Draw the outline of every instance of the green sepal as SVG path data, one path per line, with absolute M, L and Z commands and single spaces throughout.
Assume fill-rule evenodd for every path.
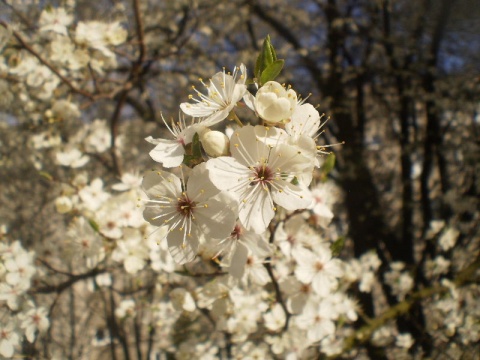
M 195 133 L 192 140 L 192 155 L 196 158 L 202 158 L 202 150 L 201 144 L 199 138 L 199 134 L 197 133 Z
M 336 241 L 331 244 L 330 248 L 332 252 L 332 256 L 335 257 L 339 256 L 344 247 L 345 243 L 345 238 L 343 237 L 339 237 Z
M 192 155 L 184 155 L 184 157 L 183 164 L 191 168 L 203 162 L 203 158 L 196 157 Z
M 89 224 L 94 231 L 98 233 L 99 233 L 99 225 L 92 219 L 88 219 Z
M 336 158 L 334 153 L 330 153 L 327 157 L 325 161 L 322 165 L 320 169 L 320 170 L 322 174 L 322 177 L 324 180 L 333 169 L 335 165 Z
M 192 143 L 187 146 L 186 147 L 186 154 L 184 155 L 183 164 L 184 164 L 189 167 L 192 168 L 197 165 L 204 161 L 203 159 L 202 152 L 202 148 L 198 133 L 195 133 L 192 140 Z
M 39 175 L 45 178 L 50 181 L 53 181 L 53 176 L 47 172 L 43 171 L 41 171 L 40 170 Z
M 272 64 L 277 61 L 277 58 L 275 50 L 270 40 L 270 36 L 267 35 L 263 43 L 261 51 L 256 61 L 254 72 L 255 77 L 260 81 L 261 77 L 262 77 L 265 70 Z M 260 83 L 261 86 L 264 83 Z
M 280 60 L 276 60 L 265 68 L 262 73 L 259 80 L 260 84 L 262 85 L 268 82 L 269 81 L 273 81 L 280 73 L 283 68 L 284 64 L 284 60 L 282 59 L 278 59 Z

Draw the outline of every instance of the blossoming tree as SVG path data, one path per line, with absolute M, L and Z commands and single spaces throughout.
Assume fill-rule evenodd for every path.
M 291 55 L 288 48 L 275 49 L 269 36 L 257 40 L 251 19 L 257 16 L 288 41 L 314 75 L 317 68 L 306 48 L 301 48 L 291 33 L 298 10 L 296 1 L 284 27 L 259 2 L 173 1 L 58 1 L 44 7 L 43 1 L 1 1 L 0 32 L 0 199 L 3 209 L 0 214 L 0 358 L 71 359 L 155 359 L 159 358 L 238 359 L 293 359 L 421 356 L 431 344 L 447 344 L 452 356 L 458 356 L 458 343 L 473 352 L 480 336 L 478 302 L 478 242 L 473 228 L 468 232 L 441 221 L 428 221 L 418 250 L 394 248 L 383 237 L 369 249 L 370 233 L 351 234 L 360 217 L 377 217 L 373 212 L 347 218 L 341 204 L 343 194 L 358 191 L 345 185 L 358 168 L 336 168 L 336 152 L 344 163 L 356 155 L 341 150 L 349 144 L 332 147 L 327 125 L 348 122 L 337 104 L 339 94 L 347 95 L 348 78 L 329 82 L 325 103 L 331 102 L 332 121 L 303 95 L 307 82 L 297 82 L 289 69 L 292 56 L 283 61 L 278 54 Z M 220 37 L 240 48 L 247 32 L 255 45 L 228 57 L 211 59 L 214 50 L 206 51 L 216 25 L 223 30 Z M 318 2 L 334 32 L 342 26 L 335 3 Z M 219 71 L 217 63 L 227 61 L 237 65 Z M 329 51 L 335 50 L 336 43 L 329 33 Z M 332 79 L 339 75 L 332 57 Z M 108 16 L 93 16 L 104 10 L 108 2 Z M 416 324 L 409 312 L 421 314 Z M 229 14 L 230 23 L 217 14 Z M 191 95 L 183 93 L 192 82 Z M 384 20 L 390 15 L 384 7 Z

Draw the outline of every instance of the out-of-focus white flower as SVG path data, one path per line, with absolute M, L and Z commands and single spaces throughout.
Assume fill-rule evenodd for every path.
M 67 238 L 69 239 L 69 243 L 71 247 L 71 252 L 74 257 L 80 257 L 85 259 L 87 267 L 94 268 L 99 262 L 103 260 L 105 256 L 105 252 L 101 236 L 95 231 L 87 220 L 83 217 L 78 217 L 71 223 L 67 232 Z
M 107 58 L 115 58 L 115 53 L 107 46 L 116 46 L 126 41 L 127 33 L 117 21 L 109 24 L 97 21 L 90 21 L 88 22 L 78 22 L 75 32 L 75 41 L 79 44 L 86 46 L 99 51 Z
M 227 267 L 231 275 L 238 279 L 242 278 L 245 272 L 249 255 L 252 254 L 259 257 L 266 257 L 270 254 L 270 250 L 268 244 L 262 236 L 251 231 L 248 231 L 239 224 L 236 224 L 230 235 L 224 239 L 217 241 L 210 241 L 207 247 L 210 243 L 215 257 L 219 260 L 222 267 Z
M 133 189 L 137 189 L 140 188 L 142 181 L 142 177 L 135 173 L 126 172 L 122 174 L 120 181 L 122 182 L 112 185 L 112 189 L 118 191 L 125 191 Z
M 458 230 L 453 227 L 449 227 L 446 231 L 443 232 L 438 241 L 439 246 L 440 246 L 443 251 L 447 251 L 452 248 L 455 244 L 460 233 Z
M 170 299 L 174 308 L 178 311 L 186 311 L 191 312 L 195 311 L 196 307 L 195 302 L 190 293 L 186 289 L 182 288 L 174 288 L 170 293 Z
M 391 270 L 384 275 L 385 283 L 389 285 L 392 290 L 392 294 L 396 296 L 399 300 L 403 300 L 408 292 L 412 289 L 414 284 L 413 279 L 410 274 L 405 271 L 403 271 L 405 264 L 401 262 L 394 262 L 390 264 Z
M 100 178 L 96 178 L 89 185 L 84 187 L 80 190 L 78 194 L 80 198 L 88 209 L 94 211 L 100 208 L 105 201 L 110 197 L 110 194 L 103 189 L 103 182 Z
M 71 200 L 68 196 L 60 196 L 55 199 L 55 207 L 57 212 L 61 214 L 67 213 L 68 212 L 72 210 L 73 206 L 73 204 Z
M 27 281 L 21 281 L 13 285 L 6 283 L 0 283 L 0 301 L 6 301 L 7 305 L 11 310 L 16 311 L 20 304 L 22 295 L 26 293 L 30 287 L 30 279 Z
M 36 270 L 33 262 L 34 252 L 28 252 L 24 251 L 20 253 L 5 260 L 4 265 L 7 272 L 5 278 L 7 283 L 13 286 L 25 282 L 29 284 L 31 277 L 35 274 Z
M 6 358 L 11 358 L 14 354 L 15 349 L 20 343 L 20 337 L 18 333 L 15 325 L 13 321 L 7 322 L 2 319 L 2 321 L 0 324 L 0 355 Z
M 84 155 L 79 149 L 75 148 L 71 148 L 61 152 L 60 151 L 56 153 L 56 158 L 59 165 L 75 168 L 79 168 L 84 166 L 90 159 L 89 155 Z
M 304 307 L 309 299 L 313 293 L 313 290 L 310 284 L 304 284 L 299 281 L 295 276 L 289 276 L 289 277 L 280 282 L 280 287 L 287 297 L 286 302 L 287 307 L 290 313 L 294 314 L 298 314 L 302 312 Z
M 332 258 L 331 250 L 325 245 L 320 245 L 315 249 L 315 253 L 300 247 L 293 250 L 293 256 L 297 263 L 297 267 L 295 269 L 295 275 L 302 283 L 307 284 L 311 283 L 314 290 L 320 296 L 324 297 L 330 294 L 338 285 L 338 280 L 343 274 L 341 263 L 339 259 Z
M 265 327 L 269 330 L 274 331 L 278 331 L 284 327 L 286 319 L 285 312 L 279 303 L 277 303 L 272 306 L 271 310 L 263 315 L 263 316 L 265 323 Z
M 290 259 L 292 255 L 292 250 L 298 247 L 314 248 L 319 244 L 324 242 L 317 231 L 313 231 L 311 227 L 307 223 L 302 215 L 291 216 L 287 221 L 281 223 L 275 233 L 275 242 L 286 257 Z
M 311 204 L 309 205 L 308 209 L 310 209 L 317 224 L 324 228 L 326 228 L 334 217 L 333 213 L 331 209 L 336 199 L 335 192 L 336 194 L 336 189 L 332 182 L 318 183 L 312 190 L 312 195 L 313 199 Z
M 436 276 L 447 273 L 449 268 L 451 264 L 451 261 L 446 259 L 442 256 L 441 255 L 436 257 L 436 258 L 432 260 L 428 259 L 425 264 L 425 271 L 428 277 L 429 276 Z
M 245 265 L 242 270 L 243 270 L 243 276 L 242 280 L 246 283 L 252 282 L 251 283 L 263 286 L 270 282 L 271 280 L 266 269 L 264 265 L 265 261 L 265 258 L 257 256 L 253 254 L 249 254 Z M 231 269 L 230 272 L 233 276 L 240 277 L 237 275 Z M 232 264 L 231 268 L 235 268 L 235 264 Z
M 54 146 L 57 146 L 61 144 L 61 139 L 59 135 L 59 134 L 46 131 L 41 133 L 32 135 L 30 139 L 32 147 L 37 150 L 45 148 L 50 148 Z
M 67 26 L 71 24 L 73 20 L 73 16 L 68 14 L 63 7 L 56 8 L 48 7 L 41 13 L 39 21 L 40 32 L 52 31 L 62 35 L 67 36 Z
M 395 342 L 395 345 L 398 347 L 404 348 L 405 349 L 409 349 L 414 343 L 414 341 L 410 333 L 404 333 L 402 334 L 397 335 Z
M 307 331 L 307 337 L 309 342 L 311 343 L 319 341 L 328 336 L 334 334 L 335 330 L 335 325 L 332 319 L 333 312 L 331 306 L 326 302 L 308 302 L 302 313 L 295 318 L 295 322 L 298 327 Z
M 89 125 L 89 133 L 85 139 L 85 148 L 87 152 L 101 153 L 105 151 L 110 148 L 111 142 L 111 133 L 105 120 L 96 119 L 93 123 Z
M 32 344 L 35 339 L 35 335 L 38 330 L 42 334 L 47 330 L 50 324 L 48 317 L 48 313 L 46 309 L 42 307 L 37 308 L 33 307 L 25 313 L 20 314 L 21 323 L 20 327 L 24 330 L 27 340 Z
M 143 237 L 139 230 L 127 228 L 128 229 L 124 229 L 124 240 L 117 240 L 117 246 L 112 254 L 112 258 L 114 261 L 123 262 L 124 267 L 126 272 L 130 274 L 135 274 L 144 268 L 148 257 L 148 251 L 145 244 L 143 242 Z
M 237 104 L 243 97 L 248 90 L 245 84 L 246 76 L 246 68 L 243 64 L 238 68 L 236 67 L 233 72 L 233 75 L 224 71 L 216 73 L 210 80 L 208 85 L 202 82 L 207 90 L 207 95 L 203 94 L 194 88 L 200 99 L 196 99 L 192 96 L 189 97 L 197 103 L 194 104 L 186 102 L 180 105 L 181 110 L 187 115 L 198 118 L 203 118 L 202 125 L 207 126 L 211 126 L 225 119 Z
M 392 342 L 392 340 L 394 336 L 394 332 L 392 328 L 388 326 L 383 326 L 375 331 L 372 336 L 372 343 L 376 345 L 377 346 L 385 346 Z
M 61 99 L 54 102 L 51 109 L 53 116 L 60 119 L 67 120 L 71 120 L 80 117 L 81 113 L 79 109 L 77 104 L 73 103 L 70 101 L 65 99 Z
M 116 308 L 114 312 L 116 317 L 120 319 L 124 319 L 128 317 L 134 317 L 136 313 L 136 308 L 135 310 L 136 305 L 134 300 L 132 299 L 128 299 L 126 300 L 122 300 L 118 307 Z
M 168 227 L 160 227 L 155 230 L 147 239 L 147 245 L 149 249 L 150 265 L 153 270 L 159 272 L 164 272 L 171 273 L 176 269 L 176 265 L 168 250 L 167 242 L 162 241 L 166 236 L 168 232 Z M 151 231 L 147 231 L 148 234 Z

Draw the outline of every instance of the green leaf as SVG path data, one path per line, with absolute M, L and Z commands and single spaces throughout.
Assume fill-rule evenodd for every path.
M 50 181 L 54 180 L 53 179 L 53 176 L 49 174 L 50 173 L 44 171 L 40 171 L 39 174 L 41 176 L 45 178 Z
M 345 244 L 345 238 L 343 237 L 339 237 L 336 241 L 331 244 L 330 248 L 332 252 L 332 256 L 335 257 L 339 256 L 339 255 L 343 249 Z
M 192 142 L 191 144 L 187 145 L 186 150 L 186 154 L 184 155 L 183 164 L 184 164 L 189 167 L 192 168 L 197 165 L 204 161 L 202 153 L 202 148 L 198 133 L 195 133 L 193 137 Z
M 201 144 L 199 138 L 199 134 L 197 133 L 195 133 L 192 140 L 192 154 L 194 158 L 202 158 Z
M 284 65 L 284 60 L 282 59 L 278 59 L 280 60 L 276 60 L 265 68 L 262 73 L 259 79 L 261 86 L 269 81 L 273 81 L 280 73 Z
M 184 157 L 183 164 L 184 164 L 189 167 L 192 168 L 202 162 L 203 162 L 203 159 L 195 157 L 196 156 L 190 155 L 184 155 Z
M 325 178 L 333 169 L 335 165 L 336 158 L 334 153 L 330 153 L 327 157 L 325 161 L 321 167 L 322 176 Z
M 271 43 L 269 35 L 268 34 L 263 43 L 261 51 L 256 61 L 255 67 L 254 74 L 257 79 L 260 79 L 264 71 L 273 63 L 277 60 L 276 53 L 272 44 Z
M 90 225 L 95 232 L 99 233 L 99 226 L 93 219 L 89 219 L 88 221 Z

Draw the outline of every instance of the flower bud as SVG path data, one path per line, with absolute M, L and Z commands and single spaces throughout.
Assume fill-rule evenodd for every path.
M 71 199 L 65 196 L 61 196 L 55 199 L 55 206 L 58 213 L 63 214 L 68 212 L 72 210 L 73 205 Z
M 294 90 L 286 88 L 277 82 L 273 81 L 269 81 L 262 86 L 257 92 L 254 103 L 256 111 L 261 118 L 270 123 L 278 123 L 289 119 L 296 108 L 297 102 L 297 96 Z
M 170 293 L 170 299 L 173 306 L 177 311 L 186 311 L 191 312 L 195 310 L 196 308 L 193 298 L 189 292 L 183 288 L 174 288 Z
M 200 133 L 200 141 L 205 151 L 208 155 L 212 157 L 216 157 L 228 155 L 229 151 L 229 140 L 227 136 L 223 133 L 219 131 L 213 131 L 209 129 L 206 129 Z

